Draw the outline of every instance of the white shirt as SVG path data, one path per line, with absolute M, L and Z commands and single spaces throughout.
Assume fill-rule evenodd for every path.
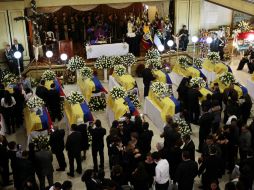
M 165 159 L 161 159 L 157 164 L 157 165 L 155 169 L 155 182 L 159 184 L 163 184 L 167 183 L 170 179 L 169 172 L 169 164 L 167 160 Z
M 16 103 L 15 99 L 13 98 L 15 97 L 11 97 L 12 101 L 11 105 L 7 105 L 4 101 L 4 98 L 1 99 L 1 106 L 5 108 L 11 107 L 15 105 Z

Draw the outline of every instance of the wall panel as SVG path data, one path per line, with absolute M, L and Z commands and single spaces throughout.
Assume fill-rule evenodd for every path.
M 10 44 L 10 37 L 9 33 L 8 22 L 7 11 L 0 11 L 0 21 L 1 25 L 0 30 L 0 62 L 4 61 L 5 60 L 4 57 L 4 51 L 6 44 Z

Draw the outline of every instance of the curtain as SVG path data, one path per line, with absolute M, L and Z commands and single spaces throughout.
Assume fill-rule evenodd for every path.
M 58 11 L 64 6 L 56 6 L 54 7 L 41 7 L 37 9 L 39 11 L 37 12 L 48 13 L 53 13 Z
M 74 9 L 80 11 L 88 11 L 96 8 L 98 5 L 72 5 L 74 6 L 70 6 Z
M 110 7 L 116 9 L 121 9 L 126 8 L 132 5 L 132 3 L 124 3 L 118 4 L 120 3 L 116 3 L 114 4 L 106 4 Z

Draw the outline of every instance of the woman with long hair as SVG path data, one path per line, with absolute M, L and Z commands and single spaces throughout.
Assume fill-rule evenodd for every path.
M 1 105 L 3 109 L 3 116 L 6 124 L 7 134 L 10 134 L 15 132 L 15 128 L 14 111 L 14 107 L 16 104 L 16 102 L 14 98 L 9 92 L 10 91 L 5 91 L 4 97 L 1 100 Z

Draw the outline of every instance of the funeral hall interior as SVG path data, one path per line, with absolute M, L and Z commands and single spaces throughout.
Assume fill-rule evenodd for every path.
M 0 186 L 0 190 L 145 190 L 254 190 L 254 111 L 253 107 L 254 91 L 254 0 L 66 0 L 0 0 Z

